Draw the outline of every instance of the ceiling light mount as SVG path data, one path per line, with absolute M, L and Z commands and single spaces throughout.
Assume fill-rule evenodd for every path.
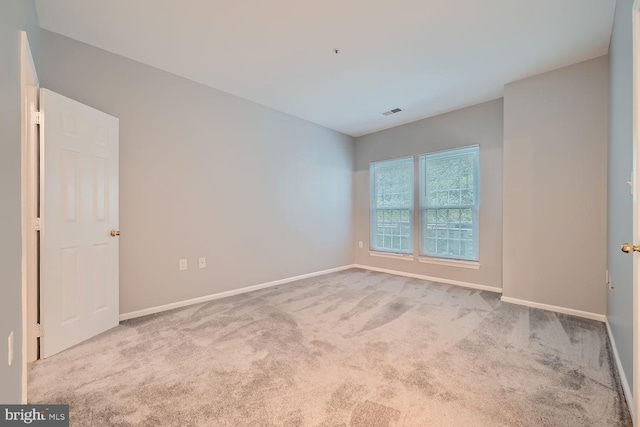
M 340 49 L 339 48 L 335 48 L 332 50 L 335 55 L 336 53 L 336 55 L 340 53 Z

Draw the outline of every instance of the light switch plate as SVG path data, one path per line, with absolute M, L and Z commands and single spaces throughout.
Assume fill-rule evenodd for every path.
M 184 271 L 182 270 L 187 270 L 188 266 L 187 261 L 187 259 L 180 259 L 179 262 L 179 270 Z
M 206 257 L 200 257 L 199 260 L 199 268 L 205 268 L 206 266 Z

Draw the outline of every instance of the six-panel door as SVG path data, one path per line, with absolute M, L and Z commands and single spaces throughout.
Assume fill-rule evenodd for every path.
M 41 212 L 42 220 L 41 245 L 40 310 L 44 333 L 41 343 L 41 357 L 48 357 L 118 325 L 119 307 L 118 257 L 119 237 L 110 236 L 111 230 L 118 230 L 118 143 L 119 123 L 117 118 L 43 88 L 39 96 L 43 118 L 41 125 Z

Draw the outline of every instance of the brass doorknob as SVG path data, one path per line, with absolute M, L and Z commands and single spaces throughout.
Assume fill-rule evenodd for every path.
M 120 235 L 120 231 L 118 230 L 111 230 L 110 232 L 110 236 L 115 237 Z
M 636 246 L 629 243 L 625 243 L 621 245 L 621 251 L 627 253 L 631 253 L 635 251 L 638 252 L 640 252 L 640 246 Z

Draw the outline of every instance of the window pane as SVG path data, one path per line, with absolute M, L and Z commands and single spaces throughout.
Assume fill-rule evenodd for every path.
M 432 238 L 427 238 L 426 241 L 427 252 L 434 253 L 436 249 L 436 240 Z
M 477 170 L 479 151 L 478 147 L 472 147 L 420 156 L 420 169 L 421 173 L 420 186 L 421 201 L 423 212 L 420 216 L 422 234 L 421 253 L 426 255 L 458 259 L 478 260 L 476 250 L 478 246 L 476 229 L 478 225 Z
M 427 223 L 435 223 L 436 221 L 437 216 L 436 211 L 435 209 L 431 209 L 427 210 Z
M 449 205 L 459 205 L 461 202 L 461 191 L 456 189 L 449 191 Z
M 426 187 L 426 198 L 429 206 L 449 206 L 473 204 L 475 165 L 478 152 L 477 147 L 472 149 L 453 150 L 443 153 L 421 156 L 421 167 L 425 168 L 425 182 L 421 183 Z
M 473 195 L 473 191 L 471 190 L 463 190 L 459 193 L 461 193 L 461 204 L 466 205 L 473 204 L 474 200 Z
M 471 224 L 473 220 L 473 214 L 472 209 L 463 209 L 459 212 L 461 212 L 461 222 L 467 224 Z
M 377 210 L 376 218 L 382 217 L 382 220 L 378 219 L 375 229 L 375 234 L 372 240 L 373 244 L 371 249 L 378 250 L 400 252 L 410 252 L 410 244 L 412 237 L 412 229 L 410 219 L 410 210 L 386 209 L 388 210 Z
M 371 165 L 371 171 L 373 178 L 372 183 L 373 187 L 372 191 L 375 196 L 376 204 L 375 208 L 407 208 L 411 207 L 413 198 L 413 159 L 405 159 L 401 161 L 378 162 Z
M 371 197 L 371 250 L 405 253 L 412 253 L 412 235 L 414 168 L 414 158 L 403 159 L 372 163 L 370 167 Z

